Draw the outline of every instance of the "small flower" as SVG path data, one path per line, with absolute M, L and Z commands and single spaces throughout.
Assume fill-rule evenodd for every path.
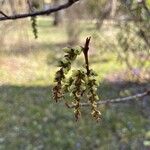
M 66 53 L 70 53 L 71 51 L 72 50 L 68 47 L 64 47 L 66 48 L 63 48 L 63 51 Z
M 80 55 L 83 49 L 82 47 L 78 46 L 77 46 L 74 48 L 75 54 Z

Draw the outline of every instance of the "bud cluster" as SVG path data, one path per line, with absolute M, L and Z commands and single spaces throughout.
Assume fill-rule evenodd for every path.
M 62 68 L 56 72 L 55 79 L 56 84 L 53 89 L 53 97 L 56 102 L 58 102 L 58 98 L 59 99 L 63 97 L 62 86 L 62 81 L 65 77 L 63 70 L 63 68 Z
M 75 48 L 64 48 L 64 52 L 67 54 L 63 57 L 63 59 L 58 62 L 58 67 L 60 67 L 60 69 L 56 72 L 54 82 L 55 80 L 56 84 L 53 89 L 53 97 L 56 102 L 59 101 L 57 100 L 63 97 L 63 92 L 62 85 L 64 78 L 65 80 L 65 75 L 68 73 L 71 68 L 71 63 L 76 59 L 77 55 L 79 55 L 81 53 L 82 49 L 81 47 L 77 47 Z
M 73 80 L 74 79 L 70 87 L 69 86 L 70 96 L 72 96 L 74 101 L 73 103 L 74 107 L 74 110 L 75 108 L 74 112 L 76 120 L 78 120 L 78 118 L 79 118 L 81 114 L 80 109 L 80 102 L 83 94 L 86 88 L 85 85 L 85 73 L 81 70 L 74 70 L 72 76 Z
M 36 17 L 31 17 L 31 22 L 33 33 L 36 40 L 38 37 L 37 23 L 37 21 Z
M 88 99 L 91 104 L 91 111 L 92 109 L 91 115 L 98 121 L 100 118 L 101 114 L 99 110 L 97 109 L 97 105 L 96 101 L 100 98 L 97 96 L 97 86 L 98 86 L 96 82 L 95 76 L 97 76 L 95 72 L 91 69 L 90 71 L 89 69 L 89 74 L 87 78 L 86 85 L 87 85 L 86 88 L 87 95 Z
M 99 120 L 101 115 L 100 111 L 97 110 L 97 105 L 96 101 L 99 99 L 97 95 L 97 85 L 95 77 L 96 77 L 96 73 L 91 69 L 87 68 L 87 65 L 83 65 L 86 66 L 82 69 L 73 70 L 71 76 L 68 78 L 66 78 L 67 73 L 68 73 L 71 68 L 71 64 L 84 49 L 81 47 L 78 47 L 74 48 L 65 48 L 64 51 L 66 53 L 61 61 L 60 60 L 58 66 L 61 68 L 56 72 L 55 79 L 56 84 L 55 87 L 53 89 L 53 98 L 54 98 L 56 102 L 61 98 L 67 93 L 69 93 L 73 101 L 72 102 L 73 105 L 71 107 L 67 104 L 68 107 L 73 108 L 74 108 L 74 112 L 76 120 L 78 120 L 81 115 L 80 106 L 81 108 L 81 100 L 85 99 L 89 99 L 88 100 L 91 106 L 91 114 L 97 121 Z

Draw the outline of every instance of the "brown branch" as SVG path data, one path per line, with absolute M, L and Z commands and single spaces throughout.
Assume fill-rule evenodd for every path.
M 2 11 L 0 11 L 0 15 L 1 13 L 4 17 L 8 18 L 8 16 Z
M 69 7 L 75 3 L 76 2 L 80 0 L 68 0 L 67 2 L 58 6 L 51 8 L 47 10 L 45 10 L 33 12 L 23 14 L 19 14 L 8 16 L 6 16 L 0 17 L 0 21 L 9 20 L 13 20 L 25 18 L 30 17 L 32 17 L 44 15 L 48 15 L 55 12 L 65 9 Z
M 90 72 L 89 67 L 88 54 L 89 49 L 89 45 L 91 37 L 90 37 L 86 39 L 85 45 L 83 49 L 83 50 L 85 61 L 86 68 L 87 72 L 87 75 L 88 77 Z
M 142 93 L 140 93 L 130 96 L 122 98 L 111 99 L 101 100 L 97 102 L 97 105 L 102 105 L 111 104 L 109 103 L 113 104 L 118 103 L 122 103 L 130 101 L 139 98 L 137 99 L 142 98 L 146 96 L 150 96 L 150 90 L 147 91 Z M 80 106 L 90 106 L 90 103 L 80 103 Z M 74 108 L 74 105 L 71 105 L 67 104 L 65 105 L 69 108 Z

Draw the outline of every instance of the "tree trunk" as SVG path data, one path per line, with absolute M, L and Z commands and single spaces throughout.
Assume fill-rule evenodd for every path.
M 61 21 L 62 23 L 61 16 L 61 12 L 55 12 L 54 14 L 54 18 L 53 25 L 56 26 L 60 25 Z M 54 0 L 54 6 L 58 6 L 60 4 L 60 0 Z

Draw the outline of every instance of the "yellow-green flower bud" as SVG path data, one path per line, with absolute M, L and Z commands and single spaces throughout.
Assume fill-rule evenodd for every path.
M 70 53 L 71 52 L 71 48 L 67 47 L 63 48 L 63 51 L 66 53 Z
M 63 68 L 64 75 L 65 74 L 67 74 L 69 70 L 68 68 Z
M 61 60 L 63 64 L 67 64 L 68 62 L 69 61 L 65 58 L 64 58 Z
M 93 85 L 92 89 L 95 93 L 97 90 L 98 89 L 94 86 Z
M 97 94 L 95 97 L 95 100 L 99 100 L 99 98 Z
M 75 85 L 71 85 L 70 88 L 71 92 L 72 91 L 76 89 L 76 86 Z
M 80 88 L 83 92 L 86 88 L 84 85 L 81 85 Z
M 78 46 L 77 45 L 74 49 L 75 54 L 80 55 L 82 51 L 82 47 Z
M 72 70 L 72 76 L 76 76 L 80 73 L 79 72 L 78 70 Z
M 90 71 L 90 75 L 93 76 L 98 76 L 96 72 L 92 69 Z

